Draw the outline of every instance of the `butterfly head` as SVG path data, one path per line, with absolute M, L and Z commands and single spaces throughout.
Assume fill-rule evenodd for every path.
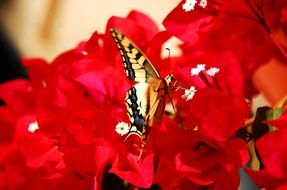
M 173 91 L 176 90 L 177 83 L 175 78 L 172 74 L 168 74 L 170 75 L 167 75 L 165 79 L 167 86 L 169 90 L 169 91 Z

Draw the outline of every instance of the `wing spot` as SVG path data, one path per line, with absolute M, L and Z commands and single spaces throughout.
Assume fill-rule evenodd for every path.
M 132 53 L 127 53 L 127 56 L 134 59 L 136 58 L 136 54 Z
M 144 64 L 142 63 L 144 63 L 146 59 L 145 60 L 144 56 L 142 56 L 138 59 L 138 63 L 142 65 Z
M 129 60 L 132 64 L 136 64 L 137 62 L 135 59 L 131 58 L 129 58 Z

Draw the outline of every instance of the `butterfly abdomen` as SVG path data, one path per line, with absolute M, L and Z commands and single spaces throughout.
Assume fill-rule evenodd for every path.
M 159 78 L 154 78 L 149 84 L 148 92 L 147 96 L 148 102 L 148 106 L 149 110 L 147 112 L 148 114 L 146 118 L 146 125 L 150 127 L 152 127 L 154 123 L 154 121 L 158 123 L 159 123 L 164 112 L 165 106 L 165 97 L 167 92 L 167 88 L 166 83 L 164 79 L 157 77 Z

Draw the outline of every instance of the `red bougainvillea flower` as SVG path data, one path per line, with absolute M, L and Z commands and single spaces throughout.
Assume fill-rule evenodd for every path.
M 129 83 L 125 74 L 119 53 L 110 34 L 108 32 L 104 35 L 96 33 L 86 42 L 84 42 L 74 49 L 64 53 L 59 56 L 50 64 L 45 63 L 45 61 L 38 59 L 26 59 L 25 62 L 32 80 L 33 85 L 37 94 L 36 100 L 37 104 L 36 112 L 37 122 L 42 133 L 49 138 L 56 139 L 65 163 L 64 170 L 73 173 L 80 178 L 89 178 L 94 175 L 94 188 L 100 189 L 103 177 L 108 172 L 112 172 L 133 185 L 146 188 L 150 187 L 153 181 L 154 165 L 154 153 L 151 146 L 147 146 L 146 154 L 142 158 L 141 162 L 138 161 L 138 155 L 134 155 L 125 144 L 121 135 L 116 132 L 119 123 L 128 122 L 126 108 L 124 100 L 127 91 L 132 84 Z M 132 11 L 127 18 L 112 17 L 108 22 L 107 27 L 115 27 L 126 32 L 137 44 L 151 59 L 156 60 L 155 66 L 162 64 L 160 53 L 162 44 L 171 36 L 166 33 L 158 33 L 156 26 L 148 17 L 141 13 Z M 55 178 L 58 180 L 65 179 L 66 173 L 64 172 L 61 177 Z M 138 38 L 139 32 L 142 33 L 142 38 Z M 44 75 L 40 75 L 41 71 L 45 71 Z M 138 24 L 138 20 L 145 21 Z M 146 45 L 150 43 L 150 47 Z
M 192 11 L 186 11 L 183 7 L 187 1 L 183 0 L 166 18 L 163 23 L 168 31 L 187 43 L 192 44 L 192 50 L 201 50 L 208 54 L 211 52 L 222 52 L 227 49 L 232 51 L 241 66 L 246 86 L 246 93 L 250 98 L 256 91 L 250 81 L 255 70 L 261 65 L 265 63 L 274 56 L 281 57 L 287 54 L 282 49 L 280 44 L 274 35 L 280 25 L 280 17 L 281 11 L 287 4 L 282 1 L 277 2 L 269 1 L 250 1 L 238 0 L 234 1 L 214 0 L 209 0 L 204 8 L 197 3 Z
M 188 185 L 200 188 L 207 186 L 214 189 L 237 189 L 239 184 L 238 170 L 247 162 L 248 158 L 247 147 L 245 141 L 235 138 L 235 132 L 243 126 L 245 120 L 249 115 L 249 109 L 244 100 L 242 78 L 240 68 L 236 60 L 229 51 L 221 54 L 195 54 L 188 54 L 179 61 L 180 68 L 175 68 L 174 73 L 175 76 L 185 90 L 184 95 L 175 97 L 180 119 L 183 123 L 185 130 L 181 129 L 173 122 L 164 121 L 162 125 L 158 130 L 154 129 L 151 135 L 151 140 L 155 140 L 155 145 L 161 153 L 159 161 L 158 170 L 156 170 L 156 182 L 165 189 L 187 189 Z M 170 173 L 175 173 L 169 180 L 165 180 Z M 230 178 L 228 181 L 233 183 L 226 182 L 226 178 Z M 155 139 L 161 139 L 160 142 Z M 168 169 L 164 169 L 166 165 Z
M 25 80 L 20 79 L 8 82 L 7 82 L 0 85 L 0 110 L 1 114 L 0 120 L 1 126 L 0 140 L 0 144 L 4 143 L 8 143 L 8 144 L 13 142 L 14 138 L 15 129 L 17 121 L 20 117 L 33 113 L 35 108 L 34 95 L 31 84 Z
M 211 189 L 221 189 L 224 187 L 228 189 L 237 189 L 239 184 L 239 179 L 238 172 L 239 168 L 247 162 L 248 158 L 248 154 L 245 142 L 239 139 L 234 138 L 222 143 L 216 143 L 211 139 L 202 135 L 199 131 L 187 130 L 183 130 L 177 127 L 176 123 L 173 121 L 165 121 L 166 126 L 159 129 L 162 133 L 155 133 L 158 135 L 154 139 L 157 149 L 162 152 L 156 172 L 155 177 L 155 182 L 159 184 L 164 189 L 187 189 L 191 186 L 196 189 L 200 189 L 207 186 Z
M 159 185 L 162 189 L 189 189 L 191 184 L 194 189 L 206 188 L 215 189 L 237 189 L 239 181 L 238 169 L 244 165 L 248 157 L 246 153 L 246 143 L 235 136 L 235 132 L 241 127 L 249 113 L 248 108 L 244 100 L 243 83 L 241 71 L 236 60 L 230 52 L 207 54 L 201 49 L 193 52 L 191 47 L 186 44 L 182 46 L 184 53 L 181 57 L 166 59 L 161 58 L 162 45 L 171 37 L 169 32 L 159 32 L 154 22 L 145 15 L 133 10 L 126 18 L 112 17 L 107 24 L 107 28 L 114 27 L 120 30 L 132 40 L 146 55 L 163 76 L 170 73 L 174 74 L 180 83 L 182 88 L 172 95 L 177 109 L 169 112 L 170 118 L 164 117 L 161 124 L 154 126 L 150 133 L 149 139 L 143 150 L 142 157 L 133 151 L 134 146 L 124 142 L 124 136 L 128 130 L 129 121 L 125 104 L 126 91 L 135 83 L 128 81 L 124 71 L 120 54 L 108 30 L 104 34 L 94 33 L 88 41 L 80 43 L 76 48 L 61 54 L 50 64 L 41 59 L 24 59 L 24 64 L 27 68 L 31 81 L 27 86 L 31 87 L 32 93 L 28 95 L 30 101 L 23 101 L 27 90 L 25 85 L 19 94 L 23 94 L 22 99 L 14 100 L 13 96 L 18 87 L 11 91 L 6 87 L 0 97 L 2 101 L 0 112 L 7 118 L 0 116 L 0 121 L 7 126 L 11 125 L 13 130 L 6 132 L 9 145 L 0 160 L 5 169 L 0 171 L 2 187 L 34 189 L 101 189 L 107 176 L 115 174 L 132 187 L 148 188 L 155 184 Z M 210 2 L 201 1 L 197 6 L 208 8 Z M 183 128 L 180 128 L 179 120 L 183 123 Z
M 189 65 L 183 66 L 174 73 L 176 77 L 182 85 L 188 89 L 194 87 L 194 94 L 193 99 L 187 101 L 181 98 L 178 99 L 178 109 L 187 128 L 192 129 L 197 129 L 205 135 L 217 141 L 223 141 L 233 136 L 236 131 L 243 126 L 245 120 L 249 114 L 249 109 L 244 100 L 243 91 L 242 76 L 237 62 L 230 52 L 225 52 L 224 54 L 212 55 L 187 56 L 187 60 L 193 60 Z M 196 63 L 203 63 L 196 66 Z M 183 96 L 188 96 L 188 93 Z
M 272 120 L 268 120 L 265 122 L 277 128 L 275 131 L 272 131 L 259 138 L 256 142 L 256 147 L 259 155 L 263 164 L 262 170 L 258 171 L 253 171 L 247 170 L 248 173 L 252 178 L 261 188 L 272 189 L 282 189 L 286 188 L 287 184 L 287 174 L 286 170 L 287 166 L 287 157 L 286 159 L 287 151 L 286 142 L 287 128 L 286 130 L 287 123 L 286 116 L 287 118 L 286 110 L 278 119 Z
M 27 188 L 37 180 L 41 178 L 45 178 L 55 174 L 58 170 L 56 169 L 58 164 L 62 163 L 62 155 L 55 144 L 55 141 L 44 136 L 39 130 L 35 115 L 35 94 L 31 84 L 25 80 L 20 79 L 8 82 L 7 82 L 0 85 L 0 96 L 3 103 L 1 106 L 1 112 L 6 114 L 1 114 L 0 118 L 1 122 L 1 140 L 0 149 L 1 153 L 0 160 L 0 164 L 1 168 L 0 173 L 0 189 L 21 189 L 27 186 Z

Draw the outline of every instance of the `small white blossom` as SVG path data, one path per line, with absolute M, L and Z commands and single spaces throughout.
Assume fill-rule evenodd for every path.
M 83 54 L 81 55 L 88 55 L 88 53 L 89 52 L 85 51 L 80 52 Z
M 202 6 L 200 7 L 205 8 L 207 5 L 207 0 L 201 0 L 199 6 Z
M 187 101 L 192 99 L 195 94 L 196 90 L 197 91 L 194 86 L 191 86 L 190 89 L 186 89 L 185 92 L 185 94 L 181 96 L 181 97 Z
M 28 131 L 32 133 L 33 133 L 37 130 L 39 129 L 38 123 L 35 121 L 31 123 L 30 123 L 28 127 Z
M 182 6 L 182 7 L 185 11 L 186 12 L 193 10 L 194 10 L 195 5 L 197 2 L 197 0 L 186 0 L 186 1 Z
M 116 125 L 115 130 L 116 132 L 122 136 L 128 133 L 130 128 L 129 124 L 128 124 L 124 122 L 120 122 Z
M 220 71 L 220 69 L 216 67 L 215 67 L 210 67 L 212 68 L 208 69 L 206 73 L 210 76 L 213 76 L 211 77 L 216 76 L 214 75 Z
M 191 71 L 191 76 L 198 75 L 200 72 L 205 70 L 205 64 L 198 64 L 196 68 L 192 68 Z

